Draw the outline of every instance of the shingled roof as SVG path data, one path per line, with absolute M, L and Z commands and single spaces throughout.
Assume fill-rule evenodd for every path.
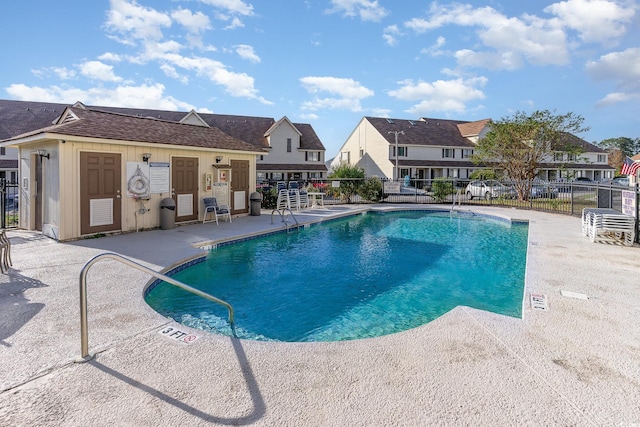
M 50 126 L 69 105 L 54 103 L 5 100 L 0 100 L 0 140 L 8 139 L 24 133 Z M 203 113 L 196 113 L 210 126 L 215 127 L 235 138 L 253 145 L 259 148 L 268 149 L 269 145 L 265 133 L 275 122 L 274 118 Z M 142 118 L 151 118 L 165 121 L 180 122 L 189 112 L 180 111 L 102 106 L 82 106 L 89 110 L 116 113 Z M 324 146 L 310 124 L 298 123 L 292 123 L 301 134 L 300 148 L 304 150 L 325 150 Z
M 326 149 L 310 124 L 294 123 L 294 126 L 301 132 L 300 145 L 300 149 L 305 150 L 316 150 L 323 151 Z
M 395 144 L 395 131 L 403 131 L 404 134 L 398 135 L 399 143 L 404 146 L 409 145 L 424 145 L 454 147 L 467 147 L 472 148 L 476 145 L 461 135 L 458 125 L 470 122 L 438 119 L 427 119 L 415 120 L 395 119 L 375 117 L 365 117 L 384 138 L 391 144 Z
M 598 153 L 607 153 L 607 151 L 576 136 L 570 133 L 564 132 L 563 136 L 560 140 L 558 145 L 558 149 L 561 150 L 567 146 L 579 148 L 583 152 Z
M 458 124 L 458 128 L 462 136 L 466 137 L 473 136 L 478 136 L 480 133 L 486 126 L 490 121 L 490 119 L 485 119 L 473 122 L 463 123 Z M 423 120 L 429 120 L 428 118 Z
M 16 136 L 12 140 L 45 133 L 51 136 L 70 136 L 125 141 L 130 141 L 218 149 L 223 149 L 254 152 L 265 152 L 252 145 L 231 136 L 214 127 L 197 126 L 150 118 L 139 117 L 117 113 L 85 109 L 78 107 L 68 107 L 57 124 Z
M 0 100 L 0 141 L 25 133 L 38 129 L 44 128 L 52 125 L 54 120 L 59 117 L 68 105 L 64 104 L 36 102 L 5 100 Z
M 237 138 L 247 142 L 257 147 L 268 149 L 269 147 L 268 139 L 265 135 L 266 130 L 270 128 L 275 121 L 273 118 L 230 115 L 212 114 L 198 113 L 200 117 L 204 119 L 210 126 L 214 126 L 220 129 L 224 132 Z

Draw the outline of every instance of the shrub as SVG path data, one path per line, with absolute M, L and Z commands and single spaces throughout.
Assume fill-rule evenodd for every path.
M 277 205 L 277 189 L 278 188 L 274 187 L 266 191 L 262 189 L 257 189 L 258 192 L 262 194 L 262 201 L 261 206 L 265 209 L 276 209 Z
M 439 202 L 446 200 L 447 196 L 454 193 L 453 183 L 449 180 L 445 178 L 437 178 L 432 185 L 432 196 Z
M 364 199 L 371 202 L 375 203 L 379 202 L 382 198 L 383 194 L 383 188 L 382 181 L 378 178 L 366 178 L 364 182 L 358 190 L 358 194 Z
M 340 198 L 347 203 L 351 203 L 351 198 L 356 194 L 362 179 L 364 179 L 364 170 L 357 166 L 353 166 L 346 163 L 342 163 L 329 174 L 328 178 L 333 179 L 340 179 Z
M 480 180 L 498 179 L 498 177 L 495 171 L 496 170 L 488 169 L 478 169 L 473 172 L 469 177 L 471 179 L 475 180 L 482 179 Z

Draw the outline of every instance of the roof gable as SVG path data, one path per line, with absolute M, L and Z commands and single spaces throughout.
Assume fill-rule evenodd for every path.
M 267 137 L 277 128 L 284 123 L 288 124 L 291 128 L 293 128 L 298 135 L 301 136 L 302 134 L 298 128 L 285 116 L 283 116 L 283 117 L 272 125 L 264 134 L 265 137 Z
M 74 121 L 79 120 L 78 116 L 75 114 L 73 112 L 70 108 L 66 108 L 65 110 L 59 117 L 55 122 L 54 124 L 58 125 L 63 124 L 74 122 Z
M 478 121 L 458 124 L 458 128 L 462 136 L 467 137 L 471 137 L 478 136 L 491 120 L 487 118 L 488 119 L 483 119 Z
M 192 110 L 184 116 L 179 122 L 179 123 L 206 127 L 210 127 L 203 118 L 198 115 L 195 111 L 196 110 Z

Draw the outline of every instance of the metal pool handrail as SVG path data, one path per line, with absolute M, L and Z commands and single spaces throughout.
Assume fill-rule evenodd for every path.
M 86 278 L 89 268 L 95 263 L 101 259 L 106 258 L 110 258 L 149 274 L 170 284 L 226 307 L 228 311 L 230 324 L 234 324 L 234 311 L 232 306 L 225 301 L 182 283 L 170 277 L 157 272 L 116 253 L 107 252 L 97 255 L 88 261 L 82 269 L 80 273 L 79 286 L 80 284 L 80 306 L 81 340 L 81 357 L 77 362 L 84 362 L 90 360 L 93 356 L 89 356 L 88 345 L 88 331 L 87 308 L 87 289 Z

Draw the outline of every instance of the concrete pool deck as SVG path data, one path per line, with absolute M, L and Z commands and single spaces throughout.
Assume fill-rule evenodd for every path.
M 427 325 L 385 337 L 333 343 L 273 343 L 238 340 L 186 328 L 159 315 L 145 304 L 141 296 L 150 276 L 109 259 L 98 261 L 88 272 L 89 350 L 97 356 L 87 363 L 73 363 L 80 355 L 78 280 L 81 268 L 94 256 L 107 251 L 117 252 L 157 271 L 203 252 L 195 246 L 282 226 L 275 217 L 271 226 L 268 211 L 259 217 L 234 218 L 233 223 L 205 223 L 59 244 L 34 232 L 11 230 L 13 269 L 0 276 L 0 426 L 94 426 L 305 425 L 636 425 L 640 423 L 640 246 L 593 243 L 581 234 L 580 218 L 512 209 L 474 207 L 472 211 L 530 220 L 524 312 L 521 320 L 460 306 Z M 300 222 L 357 211 L 359 206 L 329 206 L 300 213 Z M 200 336 L 189 345 L 159 333 L 169 326 Z M 532 310 L 527 296 L 531 293 L 547 295 L 548 311 Z

